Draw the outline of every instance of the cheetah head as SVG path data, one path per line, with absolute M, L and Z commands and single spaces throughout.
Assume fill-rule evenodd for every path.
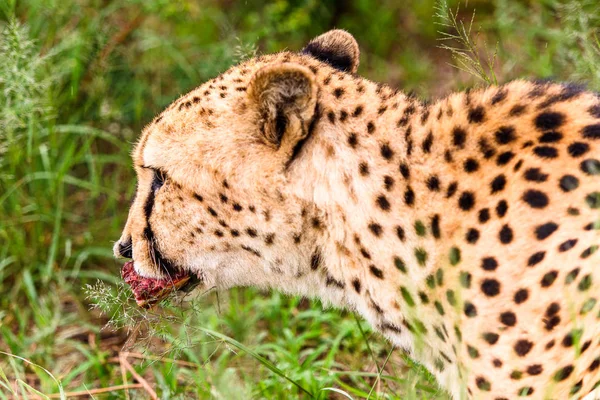
M 114 246 L 115 256 L 132 258 L 135 271 L 141 277 L 163 279 L 181 270 L 198 277 L 205 287 L 261 286 L 285 289 L 286 285 L 297 286 L 299 279 L 309 279 L 302 284 L 310 285 L 310 271 L 320 259 L 318 250 L 327 233 L 323 223 L 324 216 L 314 200 L 320 194 L 315 191 L 314 181 L 319 174 L 319 150 L 320 90 L 316 72 L 343 74 L 355 72 L 358 64 L 358 47 L 353 37 L 344 31 L 334 30 L 312 40 L 301 53 L 283 53 L 255 58 L 233 68 L 178 99 L 145 128 L 133 152 L 133 163 L 138 178 L 136 194 L 121 237 Z

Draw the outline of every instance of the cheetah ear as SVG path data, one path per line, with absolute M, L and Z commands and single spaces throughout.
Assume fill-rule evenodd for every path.
M 262 133 L 267 142 L 273 145 L 278 149 L 287 142 L 292 147 L 307 135 L 309 125 L 314 116 L 316 107 L 317 89 L 314 73 L 304 66 L 292 63 L 278 63 L 264 66 L 257 71 L 251 79 L 248 88 L 248 96 L 259 114 Z
M 360 53 L 358 44 L 355 39 L 351 34 L 344 30 L 336 29 L 327 32 L 311 40 L 308 44 L 301 52 L 308 54 L 321 61 L 328 64 L 341 71 L 355 73 L 359 64 L 359 57 Z

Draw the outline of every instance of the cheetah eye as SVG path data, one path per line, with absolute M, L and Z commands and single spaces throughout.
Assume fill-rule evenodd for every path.
M 151 190 L 155 192 L 159 190 L 163 185 L 167 177 L 163 170 L 162 171 L 158 169 L 153 169 L 154 174 L 151 186 Z

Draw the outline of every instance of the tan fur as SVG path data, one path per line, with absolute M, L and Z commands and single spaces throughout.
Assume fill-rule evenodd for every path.
M 517 81 L 502 86 L 454 94 L 433 104 L 424 104 L 390 88 L 342 71 L 316 59 L 315 48 L 340 52 L 357 67 L 358 56 L 345 33 L 333 31 L 319 37 L 319 45 L 300 54 L 286 52 L 258 57 L 233 68 L 177 100 L 145 129 L 133 155 L 138 178 L 138 193 L 119 244 L 132 241 L 135 270 L 146 277 L 161 277 L 164 273 L 151 252 L 153 246 L 172 268 L 184 268 L 198 275 L 206 287 L 258 286 L 322 299 L 326 303 L 359 311 L 379 331 L 426 366 L 455 398 L 511 399 L 523 394 L 531 398 L 577 398 L 590 392 L 600 379 L 600 313 L 600 273 L 599 230 L 600 176 L 595 168 L 600 156 L 600 101 L 597 95 L 566 85 Z M 167 177 L 163 186 L 152 192 L 153 169 L 161 169 Z M 152 246 L 148 241 L 148 226 L 153 232 Z

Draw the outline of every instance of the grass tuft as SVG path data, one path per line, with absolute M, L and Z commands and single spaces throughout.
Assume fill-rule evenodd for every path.
M 483 43 L 480 47 L 476 42 L 482 39 L 481 29 L 473 33 L 473 26 L 475 19 L 475 11 L 474 9 L 471 18 L 466 24 L 459 16 L 459 8 L 458 4 L 453 12 L 447 0 L 440 0 L 436 7 L 436 12 L 435 16 L 439 20 L 436 24 L 445 30 L 438 31 L 441 36 L 440 40 L 444 42 L 439 47 L 450 52 L 454 61 L 451 65 L 456 68 L 480 79 L 489 85 L 495 85 L 498 83 L 494 68 L 496 64 L 498 52 L 498 43 L 492 53 L 488 52 L 488 46 L 484 38 Z M 446 42 L 456 42 L 456 44 L 446 44 Z

